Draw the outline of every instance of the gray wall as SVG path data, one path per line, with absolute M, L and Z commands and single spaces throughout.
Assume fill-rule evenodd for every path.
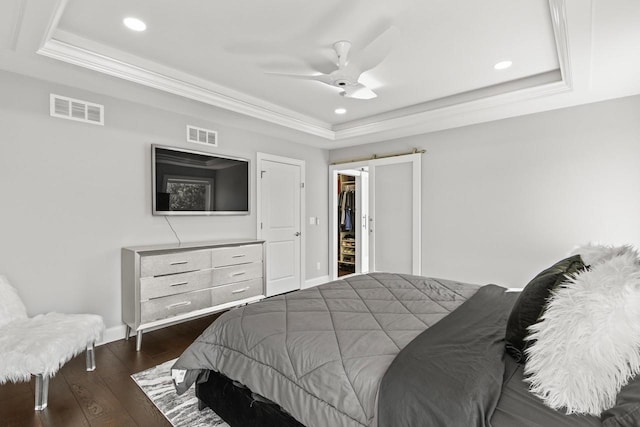
M 533 275 L 562 257 L 576 245 L 590 241 L 613 244 L 624 243 L 640 245 L 640 96 L 530 115 L 365 146 L 334 150 L 330 154 L 330 161 L 337 161 L 424 147 L 422 186 L 422 270 L 424 275 L 457 279 L 479 283 L 493 282 L 509 286 L 524 286 Z
M 577 245 L 588 241 L 640 244 L 640 96 L 482 124 L 376 144 L 327 152 L 288 141 L 273 132 L 251 131 L 262 125 L 192 101 L 96 75 L 96 93 L 4 72 L 0 72 L 0 195 L 0 271 L 15 284 L 32 314 L 51 310 L 69 312 L 95 312 L 104 316 L 108 326 L 120 325 L 120 247 L 176 241 L 164 217 L 151 216 L 150 143 L 200 149 L 184 141 L 186 123 L 219 131 L 220 146 L 216 153 L 248 158 L 252 160 L 252 183 L 255 177 L 255 155 L 257 151 L 306 160 L 306 215 L 320 217 L 320 226 L 306 225 L 306 279 L 327 275 L 328 240 L 327 163 L 332 161 L 418 148 L 428 149 L 423 159 L 422 273 L 480 283 L 491 282 L 520 287 L 534 275 Z M 256 236 L 255 189 L 252 185 L 250 216 L 170 218 L 182 241 Z M 49 117 L 49 92 L 106 105 L 106 126 L 89 125 Z M 124 95 L 118 99 L 99 93 L 112 91 Z M 134 94 L 146 103 L 134 102 Z
M 215 120 L 219 116 L 215 108 L 148 89 L 149 99 L 154 98 L 155 107 L 0 71 L 0 183 L 2 187 L 0 214 L 0 274 L 5 274 L 18 289 L 31 314 L 49 311 L 98 313 L 104 317 L 108 327 L 120 325 L 120 248 L 124 246 L 172 242 L 176 239 L 163 216 L 151 216 L 151 181 L 150 148 L 151 143 L 201 150 L 206 147 L 185 142 L 186 123 L 219 131 L 220 147 L 208 151 L 251 159 L 251 214 L 247 216 L 199 217 L 171 217 L 170 221 L 183 241 L 237 238 L 256 238 L 255 160 L 257 151 L 305 160 L 307 177 L 306 187 L 306 215 L 320 217 L 320 226 L 306 225 L 306 279 L 327 275 L 328 216 L 327 167 L 328 152 L 250 131 L 251 119 L 245 119 L 242 129 Z M 49 92 L 105 105 L 105 127 L 49 117 Z

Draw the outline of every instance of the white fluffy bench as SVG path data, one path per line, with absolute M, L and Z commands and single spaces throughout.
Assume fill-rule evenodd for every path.
M 43 410 L 48 404 L 48 382 L 66 362 L 86 349 L 86 361 L 87 371 L 93 371 L 95 367 L 94 345 L 100 339 L 104 330 L 104 324 L 101 316 L 88 314 L 70 314 L 50 313 L 28 318 L 25 307 L 17 293 L 4 276 L 0 275 L 0 383 L 29 381 L 32 375 L 36 376 L 35 410 Z

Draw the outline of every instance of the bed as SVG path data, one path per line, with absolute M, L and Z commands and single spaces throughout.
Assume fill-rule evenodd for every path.
M 223 314 L 185 351 L 172 368 L 176 389 L 180 394 L 194 384 L 202 405 L 210 407 L 233 427 L 260 426 L 296 427 L 302 426 L 389 427 L 425 425 L 424 419 L 434 426 L 491 426 L 496 427 L 533 426 L 621 426 L 625 424 L 603 424 L 599 416 L 567 415 L 549 408 L 530 392 L 523 378 L 523 367 L 504 352 L 505 325 L 518 294 L 495 285 L 479 286 L 455 281 L 392 273 L 371 273 L 346 278 L 313 288 L 270 298 Z

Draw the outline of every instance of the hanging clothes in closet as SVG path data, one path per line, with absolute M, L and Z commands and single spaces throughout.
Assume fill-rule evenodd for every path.
M 355 192 L 352 188 L 348 190 L 345 190 L 340 193 L 339 202 L 339 210 L 340 226 L 343 231 L 350 231 L 354 229 L 355 219 Z

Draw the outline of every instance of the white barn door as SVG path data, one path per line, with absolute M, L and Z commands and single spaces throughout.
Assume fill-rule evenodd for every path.
M 257 172 L 258 186 L 257 190 L 258 206 L 257 212 L 258 226 L 258 238 L 266 241 L 266 293 L 268 297 L 301 288 L 303 273 L 304 248 L 302 231 L 304 198 L 303 188 L 304 166 L 303 161 L 258 153 L 257 159 Z
M 369 162 L 370 188 L 370 254 L 371 270 L 421 275 L 421 223 L 420 219 L 421 205 L 421 154 L 407 155 L 373 160 Z

